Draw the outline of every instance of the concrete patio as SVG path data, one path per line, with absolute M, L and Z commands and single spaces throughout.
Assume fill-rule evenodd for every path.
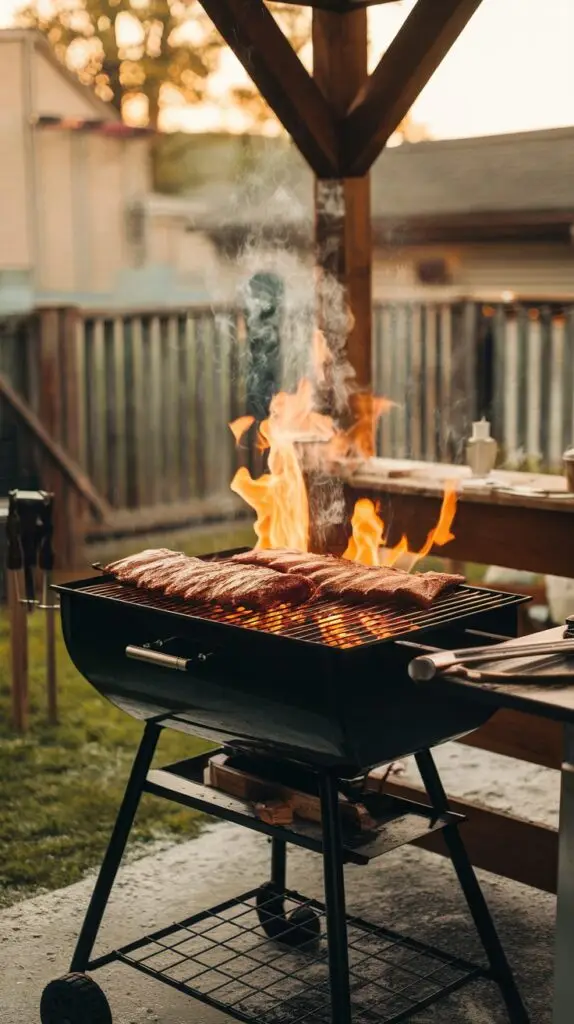
M 118 878 L 98 947 L 104 951 L 233 896 L 267 879 L 269 849 L 264 838 L 226 824 L 208 826 L 197 840 L 160 850 L 125 867 Z M 347 870 L 349 910 L 412 936 L 425 939 L 460 955 L 480 956 L 473 929 L 449 863 L 433 855 L 405 847 L 380 859 L 367 868 L 351 868 Z M 88 879 L 69 888 L 21 903 L 0 914 L 0 1024 L 37 1024 L 39 999 L 44 982 L 65 972 L 94 879 Z M 481 872 L 483 887 L 531 1014 L 532 1024 L 550 1024 L 555 898 Z M 450 792 L 479 799 L 504 811 L 519 807 L 522 814 L 555 825 L 558 796 L 558 774 L 450 743 L 439 751 L 437 759 Z M 114 966 L 98 972 L 97 979 L 108 996 L 116 1024 L 222 1024 L 228 1018 L 123 966 Z M 506 1013 L 494 985 L 480 981 L 415 1016 L 414 1024 L 507 1024 Z M 289 884 L 310 896 L 322 897 L 320 862 L 315 856 L 296 849 L 290 855 Z

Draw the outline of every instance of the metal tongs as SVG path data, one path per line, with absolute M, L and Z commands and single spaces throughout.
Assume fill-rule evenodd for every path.
M 527 645 L 494 645 L 447 651 L 438 651 L 420 656 L 411 661 L 408 668 L 409 677 L 417 682 L 429 681 L 438 673 L 463 674 L 467 668 L 472 669 L 484 663 L 531 658 L 535 660 L 574 654 L 574 639 L 564 639 L 548 643 L 534 643 Z

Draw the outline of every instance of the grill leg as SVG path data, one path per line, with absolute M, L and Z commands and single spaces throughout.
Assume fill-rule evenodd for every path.
M 323 842 L 324 879 L 331 999 L 332 1024 L 351 1024 L 351 1014 L 348 953 L 343 862 L 343 848 L 338 793 L 336 779 L 325 772 L 320 778 L 320 790 Z
M 529 1024 L 529 1018 L 516 984 L 485 899 L 457 826 L 453 825 L 445 828 L 443 834 L 453 865 L 490 964 L 492 977 L 498 983 L 507 1008 L 511 1024 Z M 415 755 L 419 771 L 433 808 L 440 814 L 448 811 L 448 799 L 431 753 L 428 749 Z
M 156 747 L 161 730 L 154 722 L 148 722 L 145 727 L 114 827 L 100 870 L 77 943 L 70 969 L 71 973 L 83 972 L 87 969 L 93 948 L 138 807 L 146 778 Z
M 274 886 L 279 890 L 283 892 L 286 887 L 286 851 L 287 853 L 286 843 L 273 837 L 271 841 L 271 880 Z

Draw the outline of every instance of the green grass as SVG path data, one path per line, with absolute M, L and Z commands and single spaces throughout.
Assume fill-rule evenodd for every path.
M 115 708 L 78 674 L 70 661 L 58 629 L 57 654 L 58 660 L 59 726 L 47 726 L 44 666 L 44 616 L 37 611 L 29 618 L 30 727 L 24 738 L 15 736 L 10 723 L 10 651 L 7 615 L 0 611 L 0 906 L 5 906 L 37 892 L 65 886 L 79 880 L 102 860 L 143 726 Z M 202 816 L 144 794 L 127 851 L 133 856 L 145 851 L 145 845 L 165 837 L 182 840 L 197 834 Z M 191 554 L 253 544 L 253 533 L 247 524 L 191 531 L 179 543 Z M 154 764 L 164 764 L 209 749 L 205 741 L 167 730 L 161 736 Z M 146 546 L 136 537 L 105 552 L 109 558 Z
M 7 905 L 35 892 L 65 886 L 81 878 L 100 861 L 110 833 L 141 732 L 142 726 L 104 700 L 74 669 L 58 636 L 58 654 L 60 725 L 50 728 L 45 721 L 45 691 L 42 666 L 43 650 L 43 622 L 39 613 L 32 616 L 30 624 L 30 681 L 31 715 L 30 730 L 24 738 L 15 737 L 10 726 L 9 677 L 9 650 L 6 617 L 2 614 L 0 629 L 0 905 Z M 130 842 L 132 852 L 141 850 L 145 844 L 167 835 L 183 839 L 197 833 L 199 816 L 168 803 L 144 795 Z M 206 742 L 166 730 L 160 740 L 156 760 L 165 763 L 206 749 Z

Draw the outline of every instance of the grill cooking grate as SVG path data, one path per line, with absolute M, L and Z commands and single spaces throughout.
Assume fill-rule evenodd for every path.
M 297 950 L 266 939 L 257 917 L 254 891 L 140 940 L 114 954 L 121 961 L 239 1019 L 254 1024 L 331 1024 L 331 1009 L 325 911 L 323 905 L 292 892 L 286 893 L 286 912 L 311 906 L 321 920 L 321 939 Z M 487 971 L 464 960 L 356 918 L 347 917 L 353 1024 L 398 1024 Z
M 494 610 L 517 603 L 516 595 L 501 593 L 485 589 L 461 586 L 439 598 L 431 608 L 407 610 L 390 605 L 352 605 L 334 601 L 322 601 L 293 608 L 285 606 L 262 612 L 241 608 L 232 610 L 216 605 L 192 602 L 160 595 L 130 585 L 107 579 L 87 584 L 81 588 L 83 593 L 123 603 L 145 607 L 193 619 L 197 618 L 266 633 L 276 634 L 300 641 L 343 649 L 349 649 L 378 641 L 397 639 L 415 630 L 420 631 L 450 625 L 458 619 Z

